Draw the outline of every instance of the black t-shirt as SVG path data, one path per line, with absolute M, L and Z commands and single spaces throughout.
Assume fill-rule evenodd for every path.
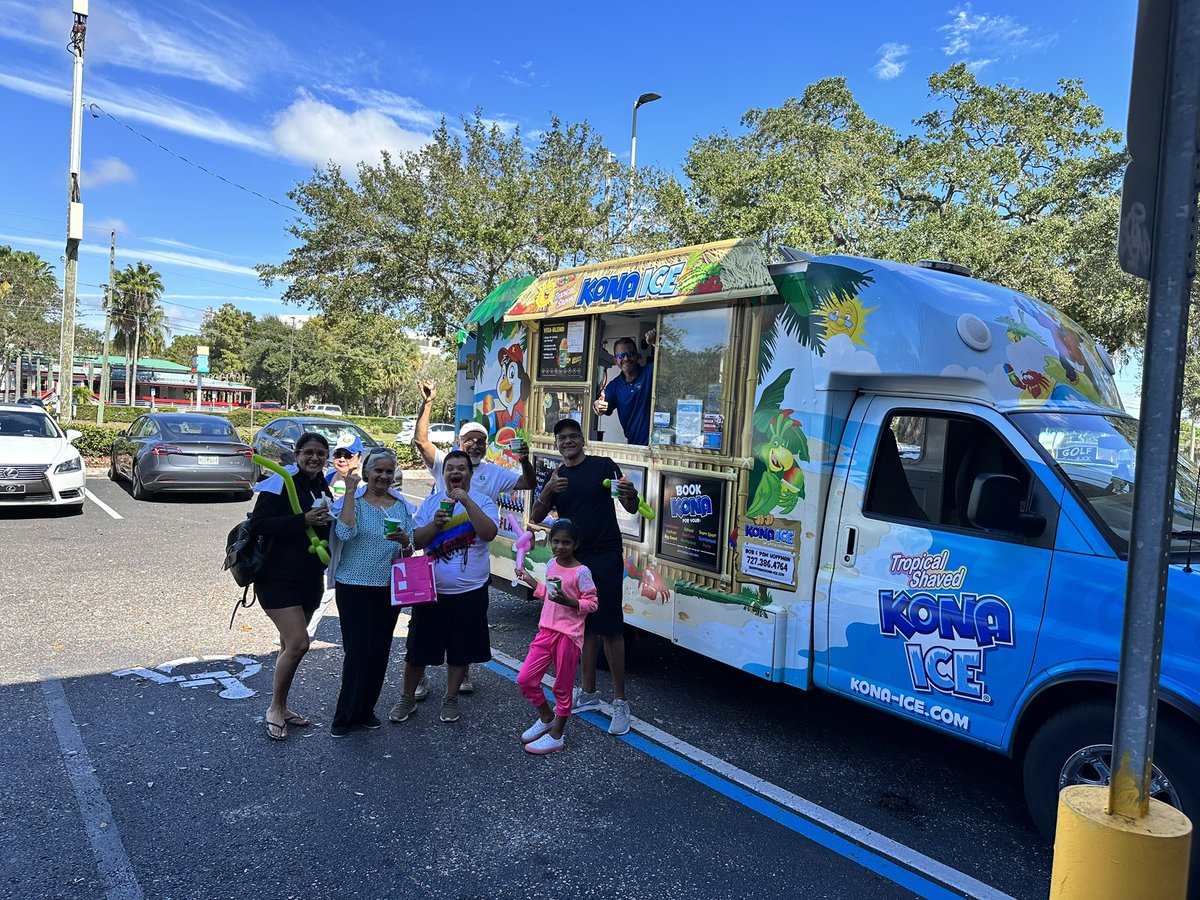
M 568 480 L 567 487 L 553 497 L 552 505 L 560 518 L 570 518 L 579 530 L 581 537 L 579 551 L 585 553 L 621 549 L 621 535 L 617 521 L 615 508 L 617 501 L 611 497 L 610 488 L 603 486 L 603 480 L 622 477 L 620 467 L 610 458 L 599 456 L 586 456 L 580 464 L 570 467 L 562 465 L 557 472 Z

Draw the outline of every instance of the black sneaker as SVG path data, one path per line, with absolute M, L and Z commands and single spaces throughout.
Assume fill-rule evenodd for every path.
M 374 730 L 380 728 L 382 723 L 376 715 L 371 714 L 362 721 L 360 723 L 363 728 Z
M 331 737 L 338 738 L 345 737 L 352 731 L 354 726 L 344 723 L 333 723 L 330 728 L 330 733 Z

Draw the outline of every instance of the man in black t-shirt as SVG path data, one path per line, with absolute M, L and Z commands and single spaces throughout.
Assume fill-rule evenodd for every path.
M 600 702 L 596 686 L 596 665 L 599 646 L 603 643 L 613 680 L 613 714 L 608 733 L 616 735 L 627 733 L 630 726 L 629 706 L 625 694 L 625 663 L 622 604 L 622 579 L 624 574 L 621 537 L 610 488 L 603 485 L 604 479 L 617 480 L 623 475 L 618 465 L 608 457 L 586 456 L 584 437 L 579 423 L 572 419 L 562 419 L 554 427 L 555 442 L 563 461 L 545 485 L 531 509 L 531 521 L 541 522 L 553 508 L 560 518 L 569 518 L 580 531 L 580 542 L 575 554 L 577 559 L 591 570 L 597 589 L 598 609 L 587 617 L 581 664 L 581 687 L 575 690 L 571 711 L 580 712 L 599 708 Z M 630 514 L 638 510 L 637 492 L 631 481 L 619 481 L 618 501 Z

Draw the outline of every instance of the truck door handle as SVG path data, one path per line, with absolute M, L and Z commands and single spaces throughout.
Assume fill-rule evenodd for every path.
M 844 565 L 849 566 L 854 565 L 856 558 L 857 536 L 857 528 L 853 526 L 846 526 L 843 546 L 842 561 Z

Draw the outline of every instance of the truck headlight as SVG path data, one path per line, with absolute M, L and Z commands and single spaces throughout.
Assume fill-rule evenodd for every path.
M 81 457 L 77 456 L 73 458 L 57 465 L 54 471 L 58 474 L 80 471 L 82 467 L 82 462 Z

